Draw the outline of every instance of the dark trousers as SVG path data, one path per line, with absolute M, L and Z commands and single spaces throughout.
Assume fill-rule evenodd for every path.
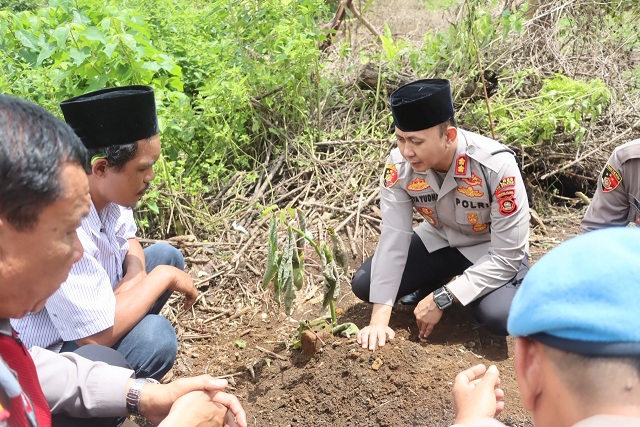
M 397 300 L 418 290 L 425 296 L 447 283 L 470 267 L 472 263 L 457 249 L 449 247 L 443 248 L 431 253 L 426 249 L 422 241 L 417 234 L 413 233 L 405 267 L 397 296 Z M 507 320 L 511 303 L 519 285 L 530 268 L 526 257 L 516 275 L 504 285 L 470 303 L 474 321 L 493 333 L 500 335 L 508 335 L 507 328 Z M 363 301 L 369 302 L 369 297 L 372 257 L 364 262 L 354 275 L 351 284 L 354 294 Z
M 78 348 L 73 352 L 92 361 L 104 362 L 112 366 L 117 366 L 131 369 L 126 360 L 119 352 L 108 347 L 98 345 L 90 344 Z M 101 427 L 116 427 L 121 425 L 125 421 L 125 417 L 98 418 L 74 418 L 61 414 L 52 414 L 52 427 L 80 427 L 84 426 Z

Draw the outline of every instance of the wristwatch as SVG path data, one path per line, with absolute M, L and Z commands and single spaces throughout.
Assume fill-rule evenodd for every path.
M 160 384 L 159 382 L 152 378 L 142 378 L 138 379 L 135 379 L 128 391 L 126 397 L 126 407 L 129 414 L 134 415 L 141 415 L 139 410 L 140 408 L 141 391 L 144 386 L 148 383 Z
M 449 307 L 453 304 L 453 297 L 447 288 L 444 286 L 439 288 L 434 291 L 434 300 L 439 309 L 443 310 Z

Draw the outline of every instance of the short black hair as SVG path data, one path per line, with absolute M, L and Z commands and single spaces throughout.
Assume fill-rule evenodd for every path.
M 132 143 L 121 145 L 115 145 L 107 147 L 97 148 L 92 148 L 88 150 L 90 158 L 97 155 L 105 156 L 110 166 L 114 167 L 115 171 L 121 171 L 129 160 L 135 157 L 138 149 L 138 141 Z
M 74 163 L 80 165 L 89 173 L 89 164 L 87 152 L 80 140 L 68 125 L 41 107 L 27 101 L 4 94 L 0 94 L 0 216 L 4 218 L 18 231 L 27 231 L 33 228 L 37 222 L 41 211 L 58 200 L 62 192 L 59 176 L 63 163 Z

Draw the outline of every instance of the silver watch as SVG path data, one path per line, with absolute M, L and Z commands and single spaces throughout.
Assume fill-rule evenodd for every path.
M 439 288 L 434 291 L 434 300 L 439 309 L 443 310 L 449 307 L 453 304 L 453 297 L 447 288 L 444 286 Z
M 126 397 L 126 407 L 129 414 L 134 415 L 140 415 L 140 405 L 141 391 L 144 386 L 148 383 L 152 383 L 159 384 L 159 382 L 152 378 L 142 378 L 138 379 L 135 379 L 128 391 Z

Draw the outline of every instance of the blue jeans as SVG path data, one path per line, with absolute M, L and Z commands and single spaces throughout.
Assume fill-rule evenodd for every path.
M 174 363 L 177 353 L 177 338 L 175 330 L 168 320 L 158 314 L 173 292 L 167 291 L 157 300 L 148 312 L 131 330 L 111 347 L 124 356 L 138 378 L 152 378 L 159 380 L 170 370 Z M 179 250 L 165 243 L 157 243 L 144 249 L 147 273 L 160 265 L 170 265 L 182 270 L 184 266 L 184 259 Z M 78 347 L 74 341 L 64 343 L 61 351 L 73 351 Z

